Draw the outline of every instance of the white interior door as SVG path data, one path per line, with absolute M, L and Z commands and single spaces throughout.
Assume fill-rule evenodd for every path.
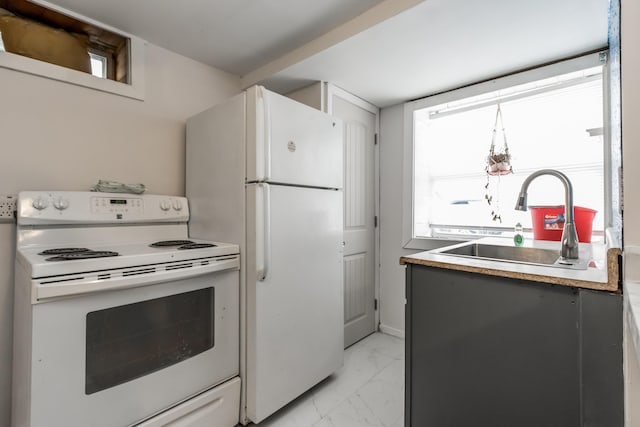
M 348 94 L 334 88 L 328 92 L 330 113 L 343 120 L 344 151 L 344 283 L 345 348 L 376 330 L 376 320 L 375 271 L 376 267 L 375 222 L 375 174 L 377 109 L 370 105 Z

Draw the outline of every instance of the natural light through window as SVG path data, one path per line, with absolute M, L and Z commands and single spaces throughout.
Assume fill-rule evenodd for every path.
M 106 78 L 107 76 L 106 68 L 107 64 L 107 58 L 93 53 L 89 53 L 90 58 L 91 70 L 92 75 L 98 77 L 102 78 Z
M 493 235 L 512 229 L 518 221 L 527 229 L 531 229 L 531 213 L 513 210 L 521 184 L 530 173 L 540 169 L 556 169 L 566 174 L 573 184 L 575 205 L 598 210 L 593 227 L 595 233 L 604 229 L 604 193 L 603 82 L 602 65 L 444 104 L 413 110 L 413 238 L 454 235 Z M 487 190 L 488 177 L 485 170 L 498 104 L 501 109 L 504 128 L 511 158 L 512 174 L 490 177 Z M 529 186 L 529 205 L 564 205 L 564 188 L 557 178 L 543 175 Z M 500 213 L 501 222 L 491 219 L 496 211 Z M 487 194 L 492 196 L 491 204 L 487 203 Z

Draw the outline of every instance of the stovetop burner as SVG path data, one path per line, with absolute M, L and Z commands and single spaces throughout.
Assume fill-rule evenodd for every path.
M 190 240 L 166 240 L 164 241 L 160 241 L 153 243 L 148 246 L 153 247 L 169 247 L 180 246 L 184 245 L 193 244 L 194 242 Z
M 60 255 L 73 253 L 77 253 L 89 251 L 89 249 L 87 248 L 81 248 L 70 247 L 66 248 L 56 248 L 45 250 L 39 253 L 39 255 Z
M 215 247 L 217 245 L 210 243 L 190 243 L 178 247 L 177 249 L 180 250 L 196 249 L 203 248 Z
M 46 261 L 64 261 L 86 259 L 99 258 L 108 257 L 119 256 L 119 252 L 107 251 L 100 251 L 86 250 L 81 252 L 65 253 L 58 256 L 51 257 L 46 259 Z
M 167 240 L 153 243 L 148 246 L 153 247 L 175 247 L 179 250 L 197 249 L 204 248 L 216 247 L 217 245 L 210 243 L 197 243 L 190 240 Z

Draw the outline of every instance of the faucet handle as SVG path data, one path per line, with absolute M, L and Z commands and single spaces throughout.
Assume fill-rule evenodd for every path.
M 576 227 L 574 222 L 568 222 L 565 220 L 561 241 L 561 255 L 563 259 L 574 260 L 579 259 L 579 246 L 577 234 Z

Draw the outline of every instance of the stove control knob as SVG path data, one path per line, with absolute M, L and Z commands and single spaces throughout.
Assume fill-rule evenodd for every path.
M 171 201 L 167 199 L 160 201 L 160 208 L 164 211 L 168 211 L 170 208 L 171 210 Z
M 179 211 L 181 211 L 183 207 L 183 206 L 181 201 L 176 199 L 175 201 L 174 199 L 172 205 L 174 210 Z
M 37 197 L 37 198 L 33 200 L 32 205 L 36 210 L 42 210 L 48 207 L 48 202 L 47 200 L 42 198 L 43 197 Z
M 59 210 L 64 210 L 68 208 L 69 206 L 69 200 L 61 197 L 55 199 L 53 203 L 54 207 Z

